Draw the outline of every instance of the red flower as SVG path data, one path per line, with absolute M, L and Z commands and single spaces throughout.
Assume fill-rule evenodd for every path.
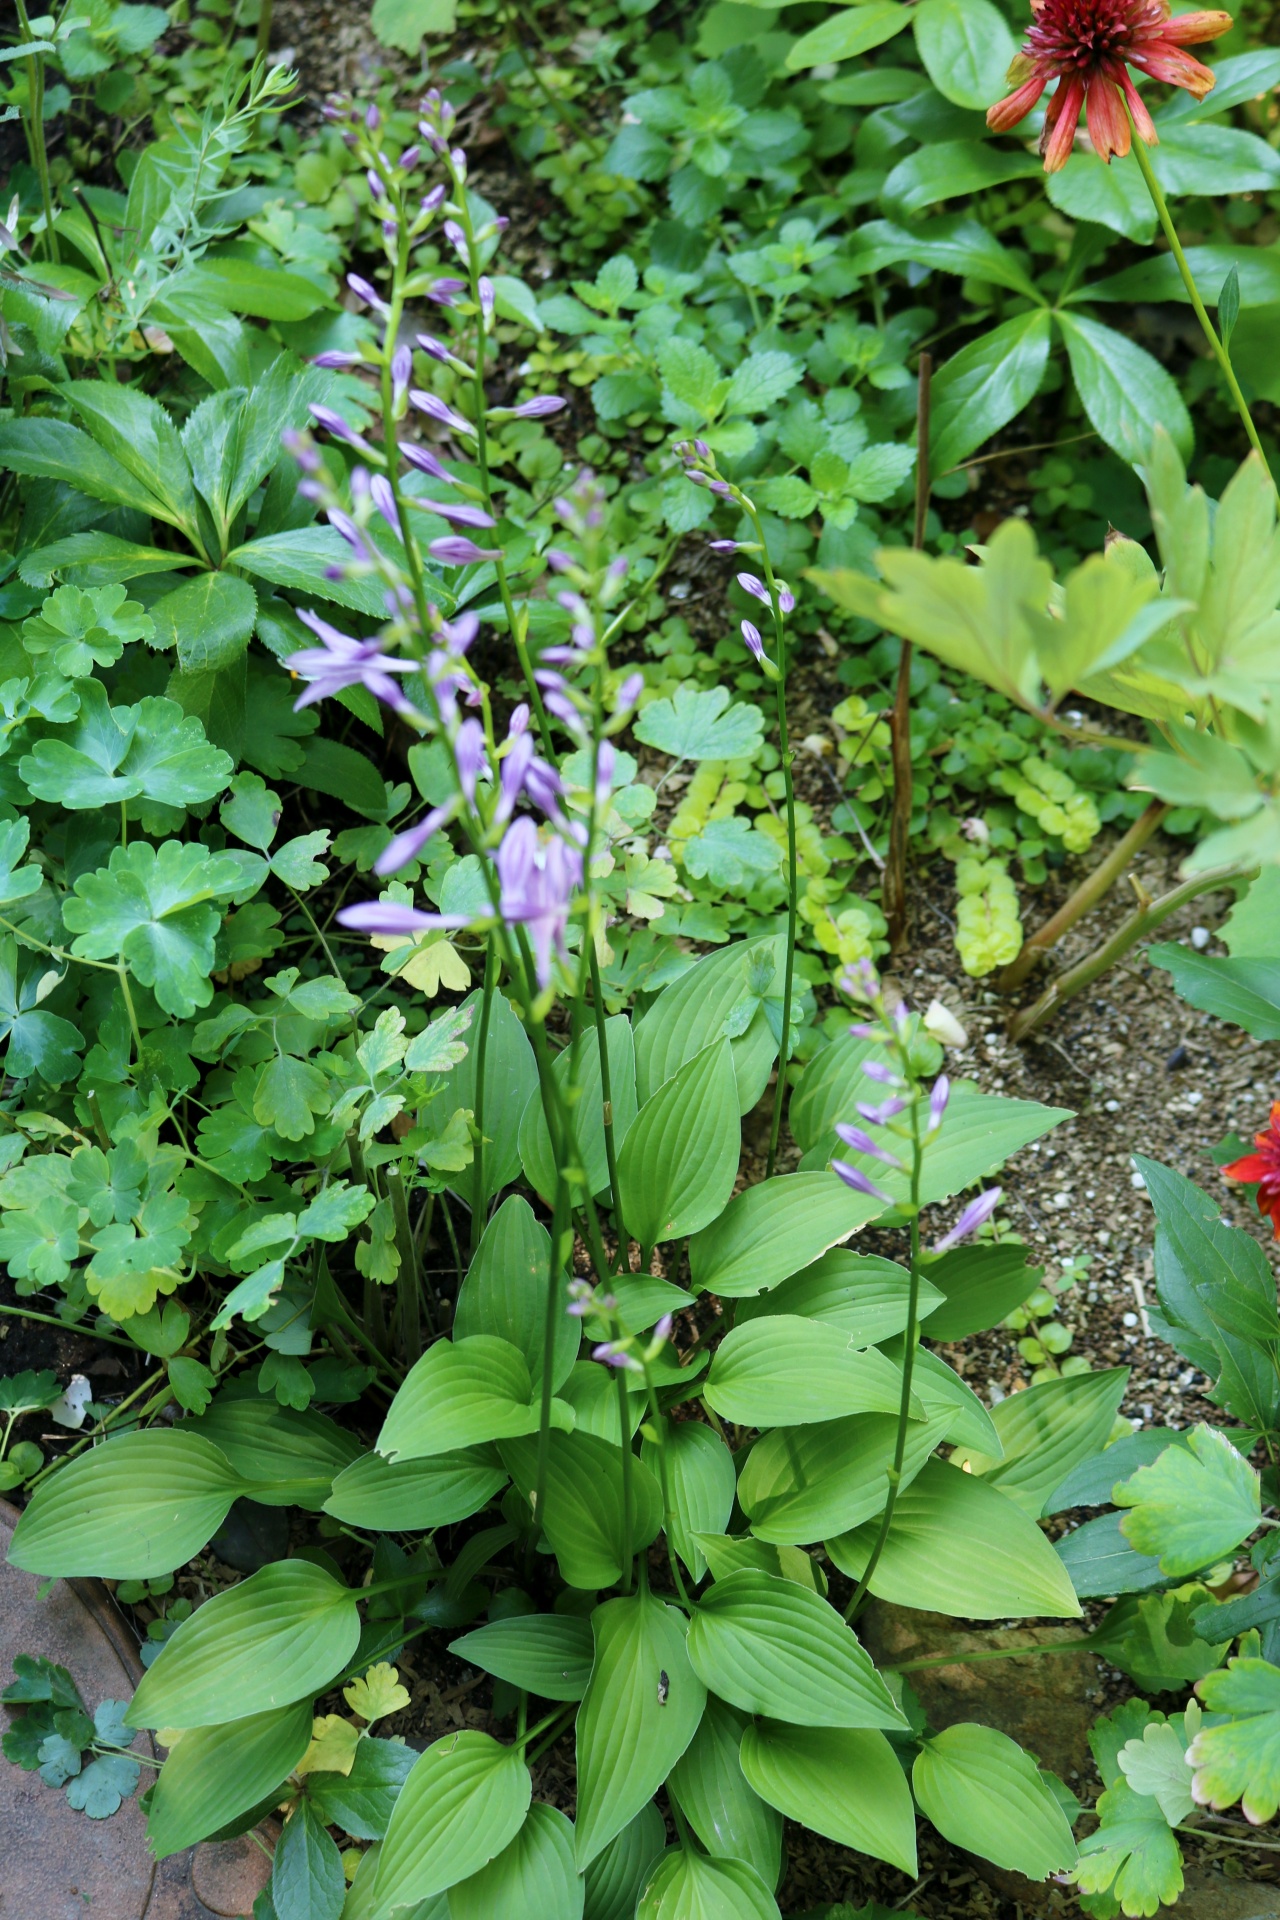
M 1272 1219 L 1276 1238 L 1280 1240 L 1280 1100 L 1272 1105 L 1269 1127 L 1255 1136 L 1256 1152 L 1248 1154 L 1222 1169 L 1228 1179 L 1258 1184 L 1257 1203 L 1259 1211 Z
M 1232 25 L 1231 16 L 1218 10 L 1170 16 L 1169 0 L 1030 0 L 1034 18 L 1023 47 L 1011 65 L 1007 77 L 1017 90 L 987 111 L 987 122 L 994 132 L 1008 132 L 1032 110 L 1051 81 L 1059 81 L 1048 107 L 1040 147 L 1047 172 L 1061 170 L 1071 152 L 1081 112 L 1087 107 L 1088 132 L 1095 151 L 1105 161 L 1130 152 L 1130 119 L 1146 145 L 1157 144 L 1157 132 L 1126 68 L 1126 62 L 1162 82 L 1184 88 L 1202 99 L 1215 84 L 1213 71 L 1182 50 L 1185 46 L 1217 38 Z

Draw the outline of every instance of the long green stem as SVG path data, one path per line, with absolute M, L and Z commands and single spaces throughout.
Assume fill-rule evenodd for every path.
M 28 83 L 28 112 L 25 120 L 30 153 L 39 179 L 44 220 L 45 255 L 53 264 L 59 261 L 59 248 L 54 223 L 54 209 L 44 129 L 44 55 L 35 53 L 26 60 Z M 16 0 L 20 32 L 23 42 L 33 38 L 25 0 Z
M 913 799 L 913 773 L 911 743 L 910 689 L 913 648 L 909 640 L 901 641 L 898 672 L 891 722 L 891 750 L 893 790 L 888 849 L 882 884 L 882 897 L 892 952 L 898 953 L 906 942 L 908 927 L 906 868 Z M 930 489 L 929 441 L 932 356 L 925 350 L 919 355 L 918 382 L 916 484 L 913 548 L 919 552 L 924 546 Z
M 1089 1637 L 1072 1640 L 1013 1648 L 986 1649 L 924 1657 L 913 1660 L 892 1662 L 894 1670 L 901 1673 L 936 1667 L 976 1663 L 994 1660 L 1064 1653 L 1089 1650 L 1093 1643 Z
M 1002 994 L 1013 993 L 1029 975 L 1039 960 L 1086 914 L 1104 897 L 1135 855 L 1152 837 L 1170 809 L 1164 802 L 1152 801 L 1108 854 L 1049 919 L 1025 940 L 1017 956 L 995 979 L 996 991 Z
M 474 1261 L 483 1231 L 486 1199 L 485 1178 L 485 1090 L 486 1066 L 493 1000 L 497 981 L 496 944 L 492 932 L 487 939 L 482 993 L 481 1014 L 476 1051 L 475 1103 L 473 1121 L 475 1137 L 473 1169 L 473 1196 L 470 1235 L 470 1257 Z
M 400 1336 L 407 1362 L 411 1367 L 422 1353 L 421 1317 L 423 1304 L 417 1252 L 412 1233 L 402 1172 L 398 1162 L 389 1162 L 385 1169 L 385 1179 L 393 1215 L 396 1245 L 400 1260 L 397 1283 L 400 1317 Z
M 886 1542 L 900 1489 L 910 1414 L 912 1377 L 918 1340 L 921 1257 L 919 1209 L 923 1144 L 920 1128 L 920 1102 L 917 1098 L 911 1105 L 912 1150 L 910 1243 L 911 1251 L 907 1322 L 902 1365 L 902 1386 L 893 1461 L 888 1473 L 888 1495 L 877 1539 L 845 1612 L 846 1621 L 855 1619 L 867 1593 Z
M 1232 399 L 1251 445 L 1259 457 L 1274 487 L 1275 483 L 1247 402 L 1240 388 L 1228 350 L 1208 315 L 1172 220 L 1163 191 L 1156 176 L 1146 144 L 1137 133 L 1129 113 L 1133 151 L 1164 233 L 1176 262 L 1190 301 L 1210 349 L 1222 372 Z
M 625 1225 L 616 1151 L 611 1072 L 607 1044 L 606 1011 L 603 998 L 599 966 L 594 939 L 589 932 L 584 937 L 588 944 L 592 994 L 601 1072 L 602 1112 L 605 1149 L 618 1245 L 617 1267 L 620 1272 L 629 1272 L 629 1240 Z
M 623 1541 L 622 1590 L 625 1596 L 631 1592 L 634 1568 L 634 1554 L 632 1549 L 633 1513 L 632 1471 L 634 1462 L 626 1369 L 619 1368 L 616 1373 L 620 1423 Z

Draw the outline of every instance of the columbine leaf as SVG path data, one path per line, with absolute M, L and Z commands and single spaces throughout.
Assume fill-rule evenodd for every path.
M 42 884 L 42 875 L 39 868 L 31 864 L 19 866 L 28 845 L 30 826 L 26 819 L 16 819 L 11 821 L 0 823 L 0 905 L 7 905 L 37 892 Z
M 117 1812 L 123 1800 L 134 1792 L 139 1780 L 140 1762 L 123 1755 L 105 1755 L 95 1759 L 66 1785 L 66 1797 L 69 1805 L 93 1819 L 105 1819 Z
M 153 989 L 164 1010 L 183 1019 L 211 1001 L 214 942 L 221 916 L 211 901 L 236 890 L 241 870 L 230 856 L 211 854 L 199 843 L 165 842 L 158 849 L 143 843 L 114 848 L 107 868 L 81 876 L 63 907 L 64 924 L 75 937 L 71 951 L 91 960 L 123 958 L 137 979 Z
M 28 1370 L 16 1375 L 0 1379 L 0 1412 L 16 1417 L 27 1412 L 42 1410 L 50 1406 L 61 1393 L 57 1376 L 53 1371 L 36 1372 Z
M 1202 1424 L 1192 1432 L 1188 1448 L 1168 1447 L 1157 1460 L 1114 1488 L 1115 1504 L 1130 1509 L 1121 1522 L 1121 1530 L 1136 1551 L 1159 1558 L 1162 1570 L 1169 1575 L 1190 1574 L 1229 1553 L 1256 1529 L 1261 1509 L 1258 1475 L 1222 1435 Z
M 29 655 L 36 658 L 46 656 L 56 671 L 72 679 L 90 677 L 94 668 L 112 665 L 119 659 L 125 646 L 141 639 L 151 640 L 155 624 L 140 604 L 127 599 L 124 585 L 106 585 L 85 589 L 64 585 L 46 599 L 38 614 L 30 616 L 22 625 L 22 644 Z
M 60 1085 L 77 1075 L 85 1039 L 73 1023 L 38 1006 L 47 969 L 37 963 L 19 978 L 16 941 L 9 935 L 0 940 L 0 1040 L 9 1039 L 5 1069 L 14 1079 L 24 1079 L 36 1073 L 52 1085 Z M 55 971 L 51 978 L 56 985 L 59 977 Z
M 1122 1777 L 1098 1800 L 1099 1828 L 1078 1843 L 1080 1856 L 1073 1877 L 1081 1892 L 1091 1895 L 1110 1893 L 1127 1916 L 1150 1916 L 1176 1901 L 1184 1883 L 1179 1845 L 1156 1801 L 1138 1794 Z
M 684 864 L 692 877 L 708 879 L 718 889 L 738 890 L 775 871 L 781 860 L 781 852 L 777 844 L 740 816 L 710 820 L 702 831 L 684 844 Z
M 111 708 L 103 684 L 89 679 L 81 690 L 80 714 L 72 725 L 41 741 L 20 761 L 19 774 L 34 796 L 74 810 L 101 808 L 141 797 L 178 808 L 209 801 L 223 788 L 233 768 L 230 756 L 209 743 L 199 719 L 184 714 L 175 702 L 159 697 L 147 697 L 136 707 Z
M 731 697 L 728 688 L 721 685 L 702 692 L 683 684 L 671 699 L 658 699 L 645 708 L 633 729 L 640 740 L 678 759 L 702 760 L 748 758 L 757 750 L 763 731 L 763 718 L 756 706 L 737 702 L 726 712 Z
M 1259 1825 L 1273 1818 L 1280 1804 L 1280 1669 L 1263 1659 L 1239 1657 L 1198 1683 L 1197 1690 L 1206 1709 L 1213 1714 L 1231 1714 L 1229 1722 L 1199 1730 L 1186 1756 L 1195 1773 L 1193 1792 L 1198 1803 L 1222 1810 L 1239 1801 L 1247 1819 Z

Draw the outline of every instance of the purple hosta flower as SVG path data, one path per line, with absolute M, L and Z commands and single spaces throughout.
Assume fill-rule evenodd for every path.
M 603 807 L 607 802 L 611 793 L 616 764 L 616 753 L 611 743 L 607 740 L 602 740 L 597 751 L 595 785 L 595 797 L 597 805 Z
M 455 277 L 446 276 L 437 280 L 425 290 L 426 297 L 434 303 L 446 307 L 452 307 L 457 296 L 467 291 L 467 283 Z
M 349 425 L 337 411 L 320 403 L 309 403 L 309 410 L 317 425 L 364 453 L 374 453 L 357 429 Z
M 901 1170 L 902 1163 L 898 1156 L 879 1144 L 862 1128 L 850 1123 L 838 1123 L 835 1130 L 839 1138 L 853 1150 L 867 1155 L 889 1166 Z
M 738 552 L 740 543 L 734 540 L 724 539 L 718 539 L 708 542 L 708 551 L 722 554 Z
M 368 486 L 369 496 L 375 507 L 391 530 L 399 538 L 401 530 L 394 494 L 389 481 L 384 475 L 375 475 L 369 481 Z
M 547 711 L 559 720 L 566 729 L 580 743 L 584 743 L 587 736 L 582 714 L 568 695 L 562 691 L 553 690 L 545 695 L 544 704 Z
M 670 1338 L 673 1326 L 673 1317 L 672 1313 L 667 1313 L 658 1321 L 653 1330 L 652 1341 L 659 1346 Z
M 421 213 L 429 217 L 435 213 L 443 203 L 446 196 L 446 188 L 442 182 L 431 189 L 422 198 L 420 204 Z
M 850 1025 L 847 1030 L 850 1036 L 862 1040 L 874 1040 L 881 1037 L 881 1030 L 879 1026 L 871 1023 L 861 1022 L 855 1022 Z
M 414 938 L 418 933 L 458 929 L 470 924 L 467 915 L 427 913 L 393 901 L 371 901 L 356 904 L 339 910 L 337 917 L 340 924 L 371 935 L 392 938 Z
M 393 407 L 398 415 L 408 390 L 412 376 L 412 352 L 408 345 L 402 344 L 396 348 L 392 358 L 391 367 L 393 387 Z
M 468 803 L 474 803 L 477 781 L 481 775 L 488 777 L 489 771 L 485 753 L 485 740 L 484 729 L 478 720 L 469 718 L 462 723 L 454 740 L 454 753 L 460 787 Z
M 575 1276 L 569 1280 L 566 1291 L 568 1295 L 567 1315 L 577 1318 L 584 1318 L 591 1310 L 594 1302 L 595 1290 L 590 1282 L 579 1276 Z
M 339 632 L 311 610 L 299 609 L 299 617 L 314 631 L 323 644 L 318 648 L 302 649 L 284 658 L 286 669 L 310 683 L 295 703 L 295 711 L 357 684 L 365 686 L 375 696 L 398 710 L 407 704 L 393 675 L 415 671 L 414 663 L 389 659 L 382 653 L 377 639 L 359 640 Z
M 939 1254 L 950 1250 L 976 1232 L 995 1212 L 1002 1198 L 1002 1188 L 993 1188 L 982 1194 L 966 1205 L 955 1225 L 936 1243 L 932 1251 Z
M 630 1354 L 622 1342 L 605 1342 L 593 1347 L 593 1358 L 615 1369 L 644 1373 L 643 1363 Z
M 472 644 L 479 629 L 479 616 L 472 611 L 466 610 L 456 615 L 452 621 L 440 621 L 436 630 L 437 636 L 444 644 L 447 653 L 451 659 L 461 658 Z M 433 605 L 430 610 L 434 618 L 437 611 Z
M 895 1096 L 891 1096 L 879 1104 L 856 1102 L 856 1110 L 863 1119 L 872 1125 L 885 1126 L 897 1115 L 904 1111 L 906 1104 L 905 1100 Z
M 326 510 L 326 516 L 332 526 L 337 530 L 352 549 L 358 559 L 365 562 L 369 561 L 371 557 L 359 526 L 349 513 L 340 507 L 332 506 Z M 343 577 L 340 569 L 336 574 L 329 576 L 339 578 Z
M 553 668 L 541 666 L 534 669 L 533 679 L 544 692 L 563 693 L 567 690 L 567 682 L 561 673 Z
M 449 482 L 452 478 L 440 460 L 430 449 L 411 442 L 400 442 L 400 451 L 410 464 L 436 479 Z
M 487 332 L 492 324 L 495 310 L 496 294 L 493 282 L 488 276 L 481 276 L 478 280 L 477 285 L 483 322 Z
M 722 498 L 731 499 L 735 497 L 735 489 L 726 481 L 719 479 L 710 479 L 708 483 L 709 489 L 712 493 Z
M 444 503 L 420 497 L 414 500 L 414 504 L 421 509 L 435 514 L 450 522 L 479 529 L 491 528 L 497 524 L 494 517 L 483 508 L 466 503 Z
M 784 614 L 788 614 L 794 610 L 796 603 L 794 594 L 784 586 L 780 586 L 778 590 L 778 598 L 780 610 Z
M 429 542 L 428 551 L 432 558 L 445 565 L 458 566 L 479 562 L 501 559 L 501 549 L 482 548 L 464 535 L 448 535 Z
M 891 1197 L 878 1187 L 856 1167 L 850 1163 L 839 1160 L 832 1160 L 831 1168 L 843 1182 L 853 1190 L 882 1201 L 891 1205 Z
M 415 143 L 401 153 L 398 164 L 400 169 L 406 172 L 412 172 L 417 165 L 421 155 L 421 146 Z
M 321 456 L 308 436 L 293 429 L 286 429 L 281 436 L 281 442 L 286 451 L 293 457 L 305 473 L 314 474 L 320 472 L 322 465 Z
M 950 1082 L 947 1075 L 941 1074 L 935 1082 L 930 1094 L 929 1107 L 929 1117 L 926 1134 L 933 1134 L 941 1127 L 950 1095 Z
M 369 306 L 383 317 L 389 317 L 390 307 L 370 282 L 361 276 L 352 273 L 347 275 L 347 285 L 360 301 Z
M 615 715 L 626 712 L 635 706 L 644 690 L 645 682 L 642 672 L 634 672 L 626 677 L 618 688 L 615 697 L 613 710 Z
M 741 630 L 744 641 L 750 654 L 759 662 L 763 663 L 764 657 L 764 651 L 761 635 L 753 623 L 745 619 L 741 623 Z
M 510 409 L 491 409 L 494 414 L 504 414 L 516 418 L 538 418 L 550 416 L 564 409 L 568 403 L 563 397 L 546 395 L 532 398 Z
M 446 403 L 435 395 L 425 391 L 415 389 L 410 392 L 411 403 L 420 411 L 456 432 L 468 436 L 474 436 L 475 430 L 469 421 L 448 407 Z
M 527 925 L 533 943 L 538 984 L 546 988 L 551 978 L 551 954 L 553 946 L 563 959 L 568 959 L 564 936 L 573 895 L 582 878 L 582 855 L 557 834 L 541 838 L 532 819 L 522 815 L 510 825 L 497 851 L 496 863 L 500 884 L 500 909 L 506 922 Z
M 869 1078 L 883 1085 L 897 1088 L 906 1085 L 903 1076 L 892 1067 L 880 1061 L 871 1060 L 863 1063 L 862 1072 Z
M 418 345 L 432 358 L 441 363 L 448 363 L 452 358 L 450 351 L 445 344 L 434 336 L 420 332 L 416 337 Z
M 433 809 L 412 827 L 396 835 L 374 862 L 374 870 L 381 878 L 397 872 L 415 858 L 426 844 L 454 814 L 457 805 L 451 801 L 442 806 Z
M 443 224 L 443 232 L 455 249 L 464 265 L 470 266 L 470 251 L 467 237 L 463 228 L 455 219 L 449 218 Z
M 360 353 L 333 349 L 314 356 L 311 363 L 315 367 L 330 370 L 344 369 L 361 363 L 362 357 Z
M 752 597 L 768 607 L 772 605 L 767 586 L 756 576 L 747 572 L 739 572 L 736 576 L 739 586 Z
M 364 117 L 364 123 L 367 130 L 372 133 L 377 131 L 381 124 L 381 116 L 380 111 L 376 103 L 370 103 L 366 110 Z
M 620 554 L 611 561 L 606 570 L 606 582 L 610 584 L 620 584 L 627 576 L 630 564 L 628 556 L 624 554 Z
M 864 956 L 845 970 L 840 982 L 840 989 L 851 997 L 873 1001 L 879 992 L 880 986 L 878 977 L 870 960 Z M 870 1037 L 880 1030 L 874 1028 Z
M 371 196 L 375 202 L 384 198 L 386 193 L 386 187 L 379 173 L 374 168 L 368 168 L 366 172 L 366 178 Z

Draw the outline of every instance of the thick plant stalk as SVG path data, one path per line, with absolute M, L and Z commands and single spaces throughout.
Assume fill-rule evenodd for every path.
M 910 640 L 902 640 L 896 690 L 891 719 L 891 751 L 893 778 L 893 796 L 887 861 L 882 882 L 882 896 L 892 952 L 898 953 L 906 942 L 908 926 L 906 891 L 906 864 L 912 809 L 912 764 L 910 730 L 910 684 L 913 649 Z M 923 549 L 931 483 L 929 461 L 930 401 L 932 358 L 926 350 L 919 356 L 916 490 L 913 549 Z
M 1193 899 L 1256 871 L 1256 866 L 1232 862 L 1194 877 L 1154 901 L 1146 897 L 1119 929 L 1089 955 L 1057 978 L 1033 1006 L 1012 1017 L 1008 1029 L 1010 1039 L 1021 1042 L 1045 1025 L 1060 1005 L 1090 985 L 1173 913 Z
M 474 1261 L 483 1231 L 485 1207 L 485 1156 L 484 1137 L 485 1113 L 485 1073 L 493 1000 L 497 979 L 497 959 L 494 939 L 491 933 L 487 940 L 479 1033 L 477 1037 L 475 1106 L 473 1116 L 475 1135 L 473 1166 L 473 1196 L 470 1233 L 470 1258 Z
M 26 118 L 26 130 L 31 158 L 39 179 L 44 220 L 44 245 L 46 257 L 55 264 L 59 261 L 58 241 L 54 225 L 54 210 L 44 130 L 44 61 L 43 54 L 33 54 L 26 59 L 28 83 L 28 112 Z M 33 37 L 25 0 L 17 0 L 18 22 L 22 41 L 31 41 Z
M 1108 893 L 1136 853 L 1149 841 L 1170 809 L 1164 802 L 1152 801 L 1112 850 L 1073 892 L 1053 916 L 1025 940 L 1017 956 L 997 977 L 994 984 L 998 994 L 1013 993 L 1030 974 L 1038 962 L 1063 936 Z
M 1132 149 L 1145 182 L 1159 221 L 1177 265 L 1190 301 L 1210 349 L 1222 372 L 1232 399 L 1252 448 L 1257 454 L 1274 487 L 1275 483 L 1247 402 L 1240 388 L 1227 347 L 1210 319 L 1196 284 L 1177 233 L 1145 143 L 1133 129 Z

